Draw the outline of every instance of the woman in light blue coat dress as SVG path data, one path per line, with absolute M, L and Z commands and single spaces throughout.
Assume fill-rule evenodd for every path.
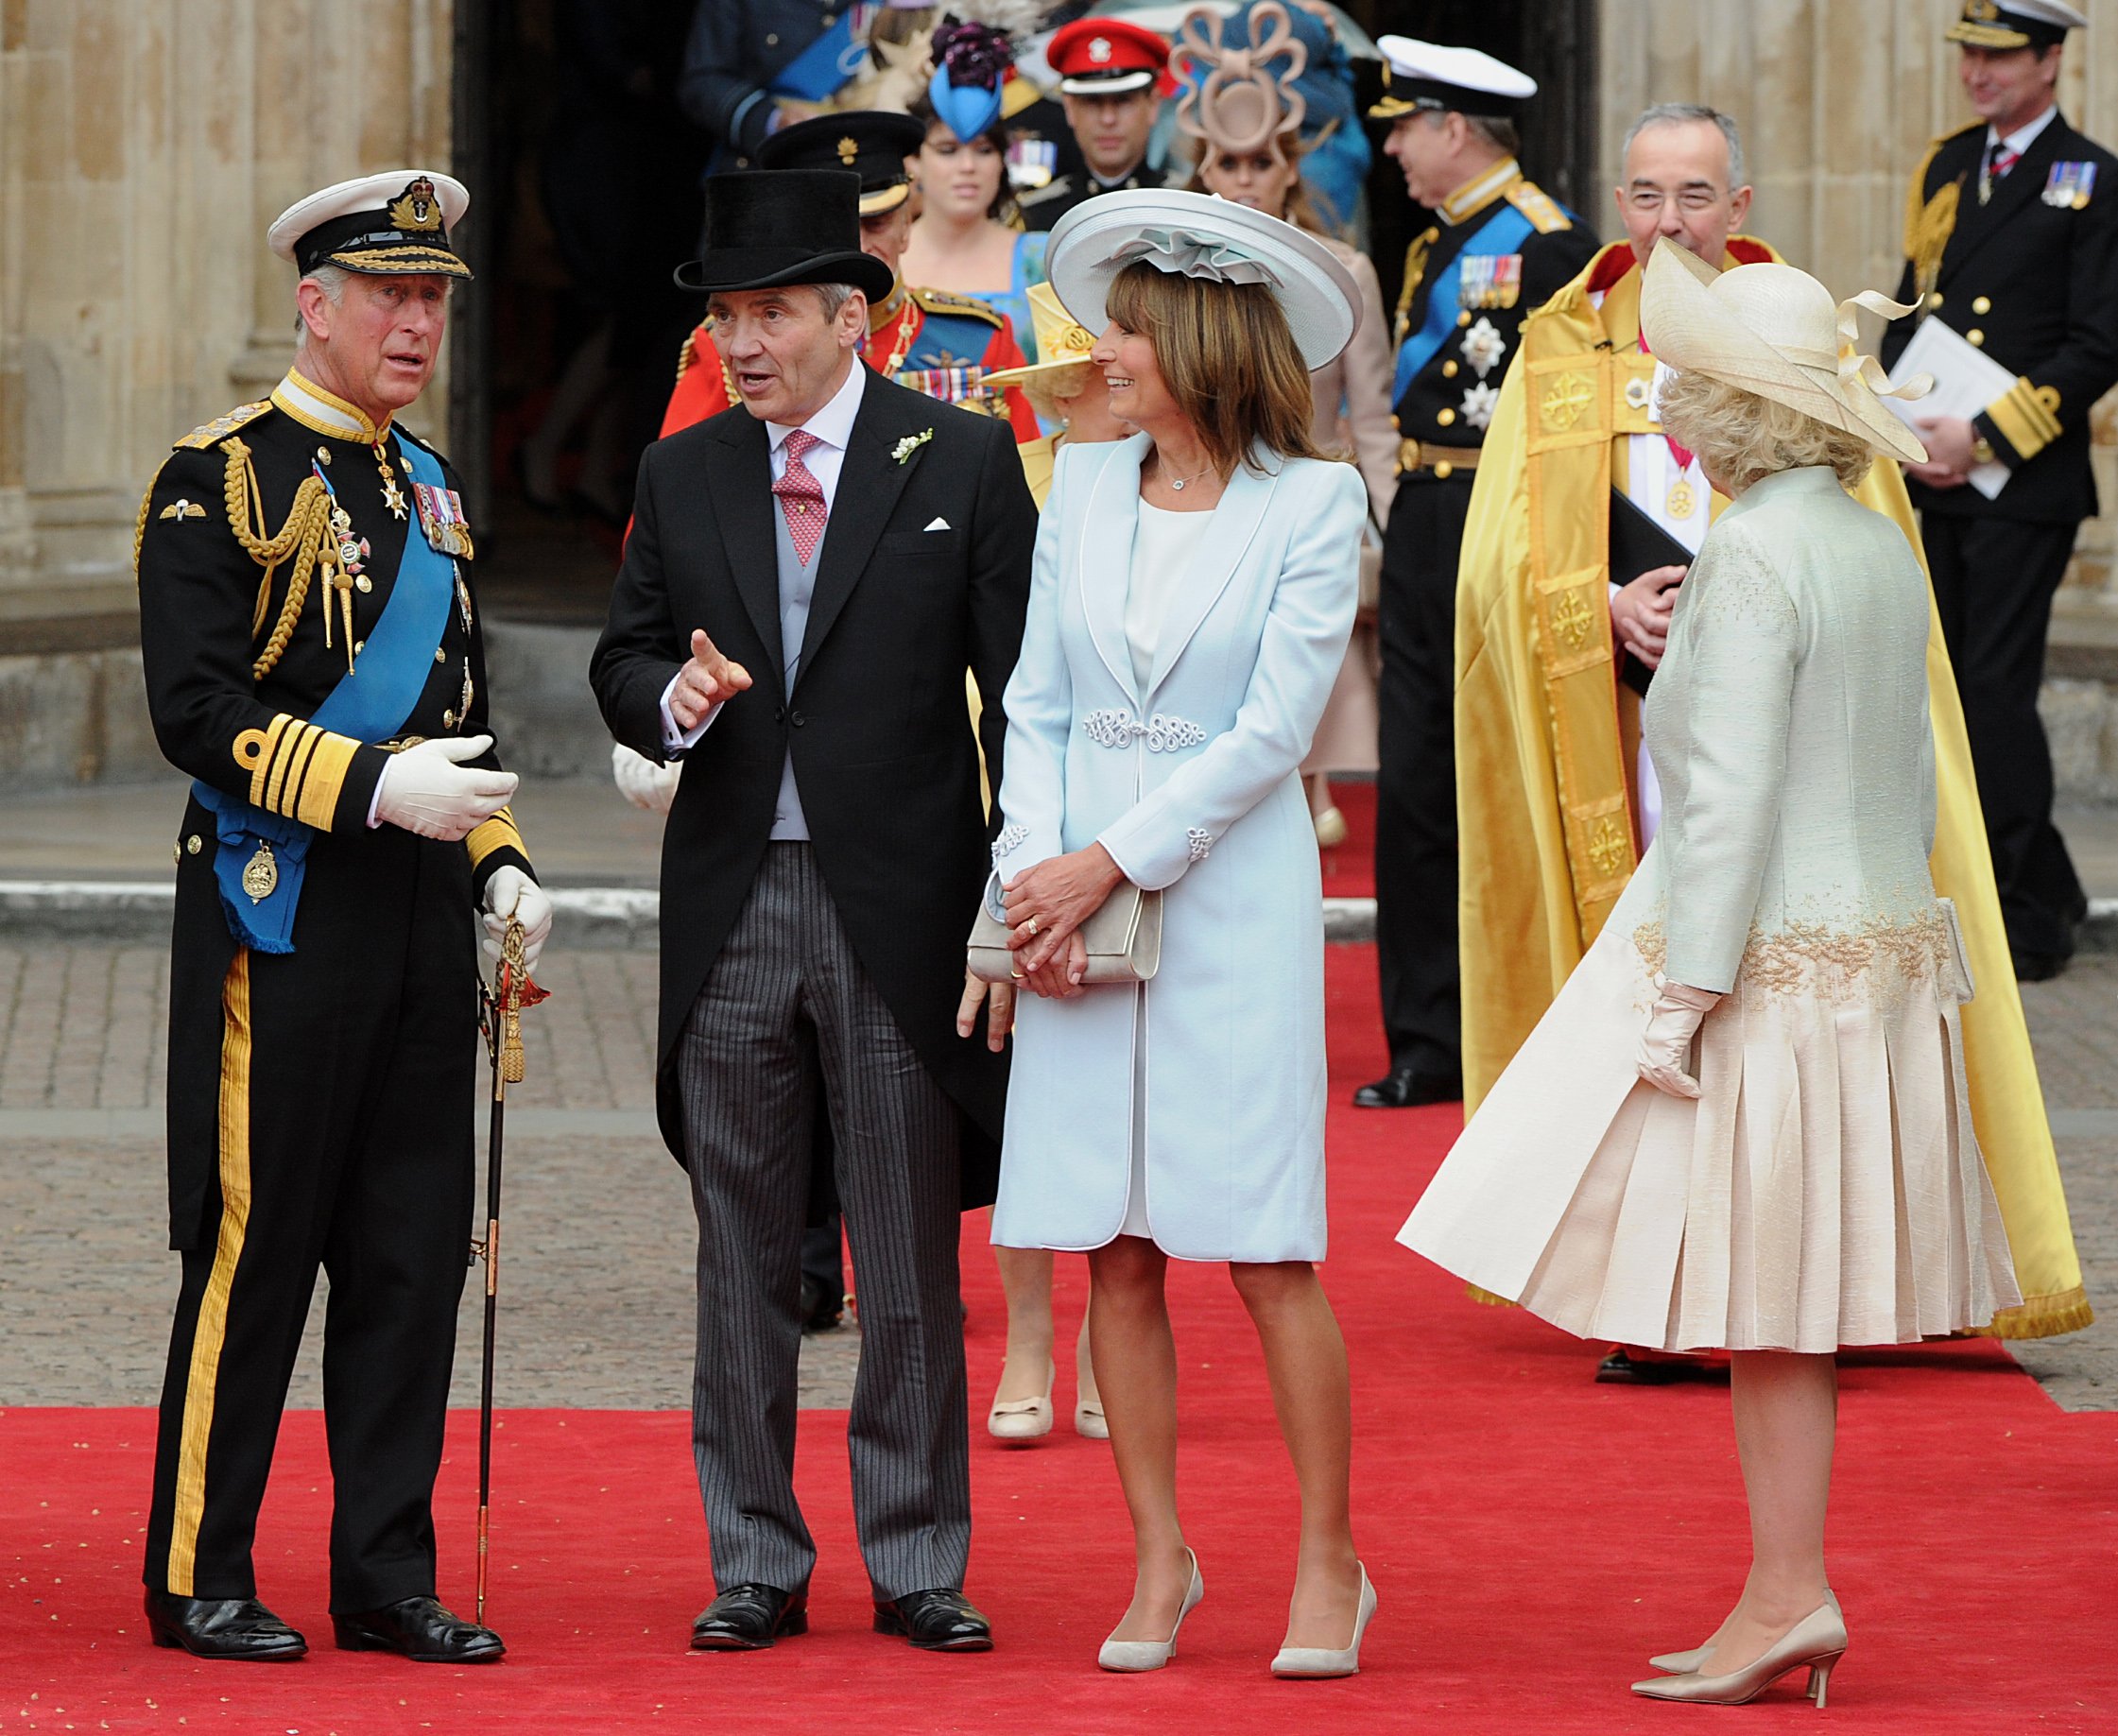
M 1347 1500 L 1350 1431 L 1345 1349 L 1312 1264 L 1325 1254 L 1323 983 L 1320 874 L 1299 769 L 1335 681 L 1353 621 L 1365 489 L 1352 466 L 1323 459 L 1311 443 L 1308 372 L 1342 349 L 1359 318 L 1353 280 L 1323 245 L 1280 220 L 1199 195 L 1144 191 L 1108 196 L 1067 215 L 1051 233 L 1051 282 L 1070 312 L 1092 331 L 1114 413 L 1142 432 L 1111 445 L 1063 448 L 1042 521 L 1024 645 L 1006 696 L 1010 739 L 990 900 L 1001 900 L 1028 995 L 1020 1000 L 994 1241 L 1091 1254 L 1093 1354 L 1138 1551 L 1135 1596 L 1098 1660 L 1114 1671 L 1160 1668 L 1204 1585 L 1179 1521 L 1175 1492 L 1175 1353 L 1162 1286 L 1167 1257 L 1225 1262 L 1257 1325 L 1302 1498 L 1302 1530 L 1282 1675 L 1350 1674 L 1375 1599 L 1353 1552 Z M 1127 881 L 1163 896 L 1161 965 L 1149 983 L 1084 986 L 1080 924 Z

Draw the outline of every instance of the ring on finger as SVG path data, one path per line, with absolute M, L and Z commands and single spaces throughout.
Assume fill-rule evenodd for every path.
M 1026 919 L 1025 926 L 1027 934 L 1031 938 L 1035 938 L 1039 933 L 1039 924 L 1035 914 Z

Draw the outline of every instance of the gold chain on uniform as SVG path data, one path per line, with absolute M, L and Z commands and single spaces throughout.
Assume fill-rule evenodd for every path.
M 267 608 L 271 585 L 279 566 L 292 554 L 296 559 L 279 616 L 252 665 L 253 679 L 261 679 L 280 662 L 305 600 L 316 564 L 330 534 L 330 499 L 321 482 L 313 475 L 301 479 L 286 519 L 277 533 L 267 538 L 263 505 L 248 446 L 237 438 L 225 441 L 224 495 L 229 524 L 239 544 L 264 570 L 253 610 L 252 635 L 262 627 Z

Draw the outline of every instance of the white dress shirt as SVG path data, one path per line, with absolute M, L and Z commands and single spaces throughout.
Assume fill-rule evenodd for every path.
M 766 421 L 771 473 L 775 484 L 783 478 L 788 461 L 786 440 L 799 427 L 806 430 L 818 442 L 806 453 L 803 463 L 822 490 L 827 516 L 832 509 L 845 455 L 864 392 L 867 367 L 856 357 L 849 370 L 847 379 L 825 405 L 802 424 L 783 424 Z M 673 677 L 661 700 L 664 748 L 673 754 L 694 748 L 720 712 L 718 702 L 688 731 L 678 726 L 668 703 L 678 678 Z M 784 646 L 790 671 L 801 647 Z M 774 511 L 781 509 L 776 497 L 772 503 Z
M 2019 155 L 2025 152 L 2030 146 L 2058 116 L 2057 103 L 2048 107 L 2038 116 L 2005 137 L 1997 134 L 1992 127 L 1989 125 L 1982 168 L 1989 168 L 1996 157 L 2004 151 L 2013 151 Z

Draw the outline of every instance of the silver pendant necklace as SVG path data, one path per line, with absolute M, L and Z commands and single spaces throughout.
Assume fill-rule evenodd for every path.
M 1210 464 L 1189 477 L 1181 478 L 1171 477 L 1167 478 L 1169 485 L 1174 491 L 1182 491 L 1189 483 L 1195 482 L 1209 473 L 1214 467 Z

